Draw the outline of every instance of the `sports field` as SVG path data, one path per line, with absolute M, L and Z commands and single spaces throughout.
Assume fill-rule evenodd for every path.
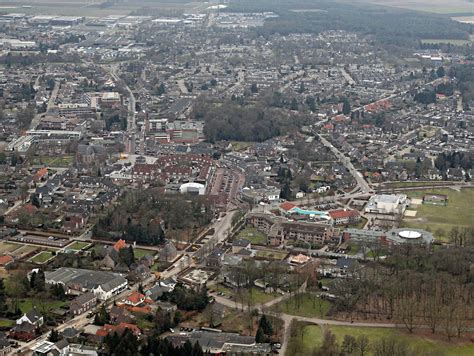
M 421 199 L 425 194 L 443 194 L 448 196 L 448 206 L 443 206 L 427 205 L 423 204 L 411 206 L 409 209 L 418 211 L 415 218 L 405 217 L 403 221 L 404 226 L 415 228 L 421 228 L 433 232 L 436 238 L 443 239 L 448 238 L 450 232 L 453 227 L 474 227 L 474 206 L 472 203 L 474 200 L 474 189 L 463 189 L 459 191 L 451 189 L 444 188 L 439 189 L 412 191 L 405 192 L 409 197 Z

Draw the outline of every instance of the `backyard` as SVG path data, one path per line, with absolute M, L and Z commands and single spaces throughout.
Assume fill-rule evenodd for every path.
M 58 309 L 67 305 L 67 302 L 58 300 L 43 300 L 31 298 L 26 299 L 19 300 L 19 306 L 23 314 L 24 313 L 28 313 L 31 309 L 36 308 L 40 313 L 48 312 L 55 309 Z
M 405 217 L 402 224 L 407 227 L 419 228 L 431 231 L 439 239 L 444 240 L 448 239 L 450 232 L 453 227 L 474 227 L 472 202 L 474 201 L 474 189 L 463 189 L 460 191 L 445 188 L 439 189 L 412 191 L 406 193 L 409 197 L 414 198 L 422 199 L 425 194 L 443 194 L 448 196 L 448 206 L 423 205 L 423 204 L 410 206 L 409 210 L 416 210 L 416 217 L 413 218 Z
M 156 251 L 139 248 L 136 248 L 132 251 L 134 251 L 134 255 L 136 259 L 140 259 L 145 256 L 154 256 L 156 253 Z

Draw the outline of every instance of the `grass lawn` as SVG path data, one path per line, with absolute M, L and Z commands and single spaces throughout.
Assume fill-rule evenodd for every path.
M 253 244 L 266 245 L 267 243 L 267 237 L 262 233 L 256 229 L 251 227 L 247 227 L 239 233 L 238 238 L 243 238 L 248 240 Z
M 436 182 L 430 181 L 405 181 L 403 182 L 399 182 L 383 183 L 381 186 L 382 189 L 398 188 L 413 187 L 417 187 L 430 186 L 434 184 L 441 186 L 446 185 L 451 185 L 452 183 L 453 182 L 449 182 L 437 181 Z
M 6 319 L 1 319 L 0 322 L 0 328 L 4 328 L 11 327 L 15 325 L 15 321 Z
M 356 337 L 364 335 L 369 339 L 369 355 L 373 354 L 370 349 L 370 345 L 376 343 L 382 338 L 387 337 L 391 337 L 404 342 L 412 349 L 412 354 L 417 355 L 423 352 L 433 353 L 440 352 L 444 355 L 449 356 L 457 356 L 472 355 L 474 352 L 474 344 L 464 344 L 450 343 L 433 339 L 421 334 L 409 334 L 402 329 L 354 327 L 335 326 L 306 325 L 303 323 L 298 323 L 299 330 L 303 330 L 303 342 L 301 343 L 301 331 L 297 333 L 297 337 L 293 337 L 290 341 L 290 347 L 287 354 L 291 354 L 291 350 L 294 353 L 296 347 L 302 347 L 301 354 L 311 354 L 312 350 L 320 346 L 323 339 L 324 328 L 328 328 L 334 334 L 339 345 L 341 344 L 345 335 L 350 335 Z M 302 346 L 296 345 L 298 341 Z
M 281 302 L 274 306 L 274 310 L 287 314 L 299 316 L 325 318 L 330 308 L 330 303 L 327 301 L 317 297 L 308 293 L 298 294 L 295 298 L 292 297 Z
M 90 245 L 90 243 L 78 241 L 76 241 L 66 247 L 66 249 L 74 250 L 79 251 L 84 248 Z
M 354 243 L 348 246 L 347 254 L 352 256 L 357 254 L 360 250 L 360 246 L 358 244 L 354 244 Z
M 224 298 L 232 296 L 231 300 L 246 305 L 251 305 L 264 304 L 280 296 L 279 294 L 275 293 L 265 293 L 261 288 L 254 287 L 243 289 L 238 293 L 236 289 L 229 288 L 219 284 L 214 287 L 217 292 L 221 292 L 225 293 Z
M 91 248 L 93 249 L 95 253 L 99 253 L 102 249 L 104 245 L 105 246 L 104 244 L 93 244 L 95 245 Z
M 276 251 L 272 251 L 258 250 L 255 256 L 268 259 L 283 260 L 288 254 L 289 253 Z
M 136 259 L 139 259 L 145 256 L 149 256 L 147 255 L 154 256 L 156 253 L 156 251 L 148 250 L 147 249 L 135 248 L 134 251 L 134 255 Z
M 154 325 L 155 324 L 151 321 L 150 321 L 143 317 L 142 317 L 138 319 L 137 320 L 137 326 L 142 330 L 149 330 L 153 329 Z
M 407 227 L 426 229 L 434 233 L 435 237 L 442 240 L 447 238 L 452 228 L 456 226 L 463 227 L 474 227 L 474 221 L 472 218 L 474 211 L 472 203 L 474 200 L 474 189 L 463 189 L 459 192 L 451 189 L 443 188 L 439 189 L 412 191 L 407 191 L 407 196 L 421 199 L 426 194 L 443 194 L 448 195 L 448 206 L 442 206 L 426 205 L 422 204 L 414 207 L 410 207 L 410 209 L 416 209 L 417 213 L 416 218 L 411 218 L 405 217 L 402 224 Z
M 35 263 L 40 264 L 44 263 L 54 256 L 53 255 L 52 252 L 48 251 L 43 251 L 32 257 L 29 261 Z
M 349 225 L 350 228 L 361 229 L 363 229 L 367 222 L 367 219 L 361 217 L 360 221 L 356 223 L 352 224 Z
M 46 311 L 46 312 L 63 307 L 68 304 L 66 301 L 50 300 L 40 300 L 32 298 L 24 299 L 19 301 L 19 306 L 22 312 L 22 313 L 26 313 L 35 307 L 41 312 Z
M 56 167 L 67 167 L 72 165 L 74 161 L 74 156 L 70 156 L 67 155 L 63 156 L 56 156 L 52 157 L 48 156 L 36 156 L 32 158 L 32 162 L 30 162 L 34 165 L 42 165 Z
M 23 246 L 19 244 L 17 244 L 5 242 L 1 242 L 0 245 L 0 253 L 13 252 Z

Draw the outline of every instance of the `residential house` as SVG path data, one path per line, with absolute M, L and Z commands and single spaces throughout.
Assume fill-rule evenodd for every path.
M 130 295 L 123 300 L 123 303 L 130 306 L 137 306 L 145 302 L 146 296 L 142 294 L 137 291 L 133 291 Z
M 79 296 L 73 300 L 70 304 L 69 310 L 72 315 L 75 316 L 86 312 L 94 308 L 97 304 L 97 297 L 92 293 L 90 291 Z
M 177 310 L 177 306 L 176 304 L 164 301 L 158 301 L 155 303 L 158 307 L 158 308 L 166 313 L 171 313 Z
M 361 219 L 360 213 L 356 210 L 349 210 L 343 209 L 345 210 L 338 210 L 330 211 L 329 214 L 332 220 L 334 225 L 346 225 L 356 223 Z
M 224 250 L 223 250 L 219 248 L 215 248 L 208 256 L 206 260 L 206 266 L 211 267 L 220 267 L 222 263 L 225 254 Z
M 28 342 L 36 338 L 36 334 L 37 326 L 34 325 L 27 322 L 23 322 L 23 323 L 17 325 L 13 328 L 10 330 L 9 337 L 15 339 L 26 342 Z
M 29 312 L 24 314 L 23 316 L 16 320 L 16 324 L 19 325 L 23 323 L 28 323 L 33 325 L 36 327 L 40 327 L 44 324 L 44 319 L 42 315 L 35 309 L 37 308 L 32 308 Z
M 97 330 L 96 335 L 99 336 L 104 337 L 110 333 L 116 333 L 120 335 L 126 330 L 128 330 L 132 332 L 135 336 L 139 336 L 141 335 L 141 331 L 139 327 L 138 326 L 134 324 L 125 323 L 121 323 L 117 325 L 106 324 L 101 328 Z
M 171 262 L 177 257 L 177 250 L 173 243 L 169 242 L 162 248 L 159 253 L 159 259 L 160 261 Z
M 251 241 L 250 241 L 246 239 L 240 238 L 241 239 L 237 239 L 232 242 L 232 253 L 237 253 L 239 252 L 243 249 L 250 249 L 251 247 Z

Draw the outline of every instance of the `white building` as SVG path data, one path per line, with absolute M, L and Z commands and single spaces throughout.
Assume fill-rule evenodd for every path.
M 183 194 L 205 195 L 206 188 L 205 185 L 198 183 L 193 182 L 189 182 L 189 183 L 182 184 L 180 187 L 180 192 Z
M 393 195 L 383 194 L 381 195 L 376 195 L 371 197 L 368 203 L 365 208 L 365 213 L 386 214 L 403 214 L 407 206 L 407 196 L 403 194 L 395 194 Z

